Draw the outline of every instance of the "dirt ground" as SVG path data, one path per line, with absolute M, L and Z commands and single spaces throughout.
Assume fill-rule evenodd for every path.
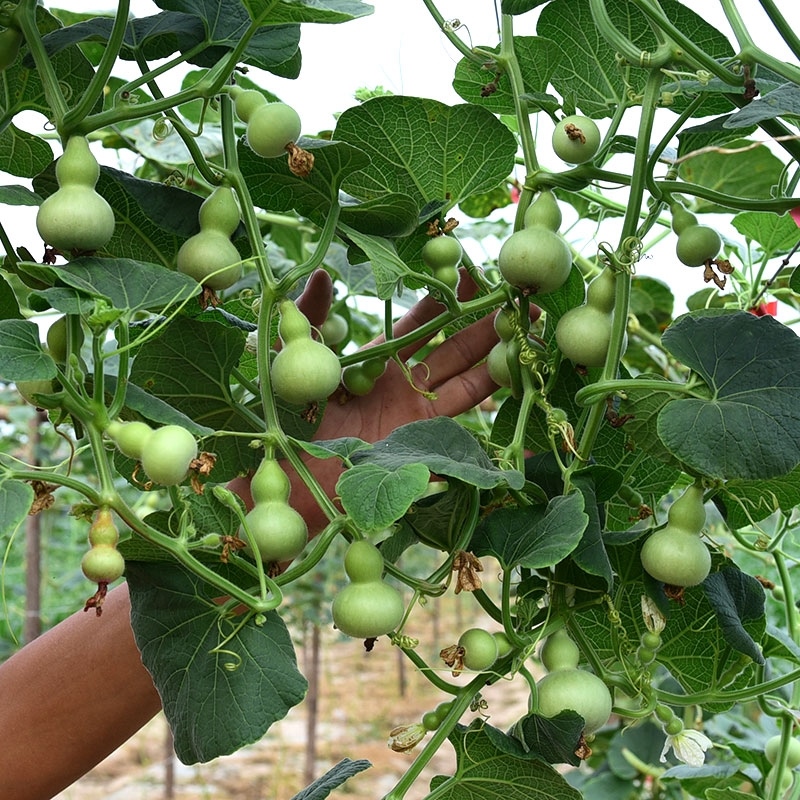
M 315 777 L 324 773 L 343 758 L 368 759 L 374 766 L 349 780 L 330 797 L 357 800 L 378 800 L 390 791 L 415 758 L 422 746 L 404 755 L 387 748 L 388 733 L 394 726 L 418 721 L 422 715 L 447 697 L 435 689 L 406 660 L 405 691 L 402 695 L 398 652 L 383 638 L 371 653 L 364 653 L 362 643 L 346 639 L 330 628 L 323 631 Z M 165 757 L 168 729 L 161 715 L 84 777 L 57 796 L 54 800 L 158 800 L 169 797 L 185 800 L 289 800 L 307 784 L 304 778 L 307 706 L 304 702 L 271 728 L 259 742 L 206 764 L 187 766 Z M 443 646 L 454 643 L 462 629 L 486 618 L 463 619 L 465 606 L 471 613 L 476 606 L 456 597 L 440 599 L 439 638 L 445 642 L 434 642 L 436 624 L 427 608 L 414 615 L 414 627 L 407 632 L 421 639 L 420 652 L 428 658 Z M 525 712 L 526 690 L 522 681 L 502 681 L 485 692 L 491 723 L 504 729 Z M 422 800 L 427 794 L 432 776 L 452 773 L 456 761 L 449 744 L 442 748 L 406 797 L 410 800 Z M 170 760 L 174 769 L 173 793 L 168 795 L 166 777 Z M 298 646 L 298 660 L 303 668 L 303 649 Z M 462 720 L 466 725 L 475 715 L 467 714 Z

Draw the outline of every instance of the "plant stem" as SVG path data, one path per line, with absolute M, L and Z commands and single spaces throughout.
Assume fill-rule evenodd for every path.
M 762 7 L 781 36 L 796 58 L 800 59 L 800 40 L 795 31 L 795 26 L 788 23 L 773 0 L 759 0 Z
M 63 135 L 68 137 L 71 127 L 80 122 L 91 110 L 102 96 L 109 77 L 116 62 L 123 43 L 125 32 L 128 22 L 130 7 L 130 0 L 119 0 L 117 7 L 113 26 L 99 63 L 88 85 L 79 100 L 63 118 L 61 127 Z

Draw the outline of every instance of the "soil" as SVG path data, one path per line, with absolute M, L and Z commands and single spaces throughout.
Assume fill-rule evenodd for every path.
M 329 796 L 357 800 L 377 800 L 389 792 L 411 764 L 423 745 L 407 753 L 396 753 L 387 747 L 388 733 L 394 726 L 418 722 L 422 714 L 447 698 L 418 673 L 408 660 L 401 674 L 400 654 L 384 636 L 370 654 L 365 652 L 362 643 L 345 638 L 330 627 L 323 630 L 314 777 L 324 774 L 343 758 L 370 760 L 372 767 L 347 781 Z M 53 800 L 235 800 L 290 800 L 310 782 L 304 779 L 308 712 L 307 700 L 276 725 L 258 742 L 235 753 L 204 764 L 186 766 L 177 761 L 172 754 L 168 728 L 162 714 L 80 780 Z M 442 597 L 436 604 L 440 615 L 437 623 L 430 608 L 418 609 L 407 632 L 421 640 L 418 650 L 429 663 L 443 665 L 436 655 L 442 647 L 455 642 L 461 629 L 486 621 L 469 597 Z M 526 691 L 524 681 L 500 681 L 483 693 L 489 707 L 481 713 L 503 730 L 525 713 Z M 421 800 L 428 794 L 431 777 L 440 774 L 453 775 L 455 756 L 448 743 L 434 757 L 405 799 Z M 300 643 L 297 648 L 301 670 L 308 648 Z M 461 721 L 467 725 L 477 714 L 467 713 Z M 474 619 L 465 619 L 467 613 L 474 614 Z

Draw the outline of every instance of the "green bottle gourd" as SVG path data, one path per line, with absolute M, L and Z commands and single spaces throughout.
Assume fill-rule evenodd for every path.
M 600 367 L 605 363 L 611 338 L 615 298 L 616 274 L 606 267 L 588 286 L 586 302 L 566 312 L 558 321 L 555 332 L 556 342 L 563 355 L 579 365 L 586 367 Z M 623 352 L 627 342 L 627 335 L 623 347 Z
M 560 229 L 562 222 L 562 213 L 555 196 L 551 190 L 545 188 L 528 208 L 524 216 L 524 229 L 540 226 L 556 232 Z
M 344 561 L 345 571 L 350 581 L 335 597 L 332 604 L 332 615 L 335 626 L 343 633 L 354 638 L 366 639 L 381 636 L 395 629 L 401 622 L 405 612 L 401 593 L 382 579 L 383 567 L 383 557 L 376 546 L 365 540 L 359 540 L 349 544 Z
M 584 719 L 584 734 L 590 734 L 602 727 L 609 719 L 612 709 L 612 699 L 609 689 L 597 675 L 578 668 L 579 650 L 563 628 L 548 637 L 543 647 L 541 656 L 548 673 L 537 682 L 538 714 L 547 717 L 553 717 L 565 710 L 573 710 Z
M 308 541 L 308 530 L 303 518 L 288 502 L 291 489 L 288 477 L 275 458 L 266 456 L 251 480 L 251 489 L 254 505 L 245 518 L 249 535 L 243 530 L 239 535 L 247 544 L 245 551 L 252 556 L 252 544 L 258 549 L 264 563 L 290 561 L 300 554 Z
M 80 252 L 92 252 L 103 248 L 111 239 L 115 226 L 114 214 L 109 204 L 94 189 L 100 174 L 100 167 L 89 146 L 87 139 L 82 136 L 72 136 L 67 141 L 63 155 L 57 160 L 55 171 L 59 189 L 44 200 L 39 208 L 36 219 L 37 230 L 44 241 L 53 248 L 63 253 Z
M 272 386 L 275 393 L 288 402 L 301 405 L 325 400 L 339 385 L 341 378 L 341 367 L 337 355 L 322 343 L 312 339 L 310 323 L 293 301 L 286 299 L 279 304 L 280 317 L 279 332 L 283 345 L 271 365 Z
M 201 204 L 198 215 L 200 230 L 184 242 L 178 252 L 176 262 L 178 271 L 191 277 L 199 283 L 216 291 L 227 289 L 242 276 L 242 258 L 230 238 L 237 229 L 240 219 L 239 211 L 233 190 L 228 186 L 218 186 Z
M 641 560 L 644 570 L 655 579 L 671 586 L 688 587 L 700 584 L 709 575 L 712 556 L 700 537 L 706 518 L 703 502 L 703 489 L 701 484 L 693 483 L 670 507 L 667 514 L 667 525 L 651 534 L 642 547 Z

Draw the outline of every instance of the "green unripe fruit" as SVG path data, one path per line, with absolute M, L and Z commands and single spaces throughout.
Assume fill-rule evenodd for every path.
M 176 263 L 178 271 L 192 278 L 198 283 L 216 291 L 221 291 L 231 287 L 242 276 L 242 257 L 227 235 L 217 231 L 209 230 L 196 234 L 185 241 L 178 251 Z
M 84 554 L 81 563 L 81 568 L 86 578 L 95 583 L 111 583 L 122 576 L 125 566 L 124 557 L 111 545 L 99 545 L 93 547 Z
M 608 721 L 612 710 L 612 699 L 609 690 L 600 678 L 592 673 L 577 669 L 559 669 L 549 673 L 537 682 L 538 706 L 539 713 L 546 717 L 553 717 L 565 710 L 573 710 L 584 719 L 584 734 L 590 734 L 602 727 Z
M 525 228 L 514 233 L 504 242 L 498 255 L 498 267 L 505 281 L 526 293 L 541 294 L 550 293 L 561 287 L 568 278 L 572 264 L 572 255 L 569 247 L 561 236 L 551 230 L 540 226 Z
M 458 240 L 451 236 L 445 235 L 439 235 L 428 239 L 423 247 L 421 255 L 424 264 L 434 271 L 446 267 L 457 267 L 462 257 L 462 248 Z
M 421 719 L 421 723 L 427 732 L 437 730 L 441 724 L 434 710 L 424 713 Z
M 676 246 L 676 254 L 680 262 L 687 266 L 694 267 L 702 266 L 707 262 L 715 258 L 721 249 L 722 244 L 721 239 L 717 231 L 710 227 L 702 225 L 692 225 L 682 230 L 679 235 Z
M 356 540 L 349 545 L 345 555 L 344 564 L 345 571 L 350 581 L 363 583 L 382 580 L 384 565 L 384 560 L 378 548 L 367 540 Z
M 18 30 L 14 28 L 6 28 L 0 32 L 0 71 L 5 70 L 15 62 L 20 51 L 21 45 L 24 40 L 23 34 Z
M 373 389 L 375 385 L 375 380 L 367 375 L 362 364 L 355 364 L 345 367 L 342 371 L 342 383 L 347 391 L 354 396 L 364 396 L 370 393 Z
M 108 203 L 94 190 L 99 174 L 99 166 L 85 138 L 81 136 L 73 136 L 68 139 L 64 153 L 56 164 L 56 173 L 59 189 L 43 201 L 37 213 L 36 224 L 39 234 L 48 245 L 62 252 L 91 252 L 103 248 L 112 237 L 115 226 L 114 214 Z
M 697 224 L 697 220 L 696 216 L 687 210 L 684 206 L 677 202 L 673 202 L 670 206 L 670 211 L 672 218 L 671 227 L 674 232 L 679 235 L 687 228 Z
M 286 152 L 286 146 L 299 138 L 301 130 L 301 119 L 294 109 L 283 103 L 268 103 L 255 109 L 249 119 L 247 127 L 247 141 L 250 147 L 258 154 L 266 158 L 273 158 L 281 155 Z
M 197 216 L 201 231 L 212 230 L 217 231 L 230 238 L 236 230 L 240 221 L 240 214 L 234 191 L 231 186 L 217 186 L 210 195 L 202 202 Z
M 252 477 L 250 485 L 251 495 L 255 505 L 261 504 L 273 501 L 287 502 L 290 495 L 291 488 L 289 479 L 285 472 L 276 459 L 269 457 L 265 457 Z
M 444 284 L 452 290 L 455 291 L 458 285 L 460 275 L 457 267 L 451 266 L 447 266 L 443 267 L 440 267 L 434 270 L 433 277 L 437 280 Z
M 495 316 L 493 324 L 496 332 L 500 339 L 506 342 L 510 341 L 513 337 L 514 333 L 514 329 L 508 311 L 501 309 Z
M 330 313 L 325 321 L 320 328 L 320 332 L 324 343 L 329 347 L 333 347 L 347 340 L 349 332 L 349 326 L 347 320 L 342 316 L 336 313 Z
M 786 767 L 792 769 L 800 764 L 800 741 L 795 738 L 789 738 L 786 762 Z M 769 763 L 774 765 L 780 752 L 781 736 L 782 735 L 778 734 L 768 739 L 765 745 L 765 755 Z
M 491 379 L 499 386 L 504 387 L 510 387 L 512 382 L 510 370 L 507 361 L 507 355 L 508 347 L 507 342 L 501 340 L 494 345 L 487 357 L 487 370 Z
M 388 633 L 398 627 L 402 620 L 405 612 L 402 596 L 395 588 L 382 581 L 376 581 L 353 583 L 343 588 L 335 597 L 332 604 L 332 616 L 336 628 L 346 635 L 361 639 L 375 638 Z
M 497 631 L 492 634 L 496 640 L 498 651 L 498 659 L 503 658 L 511 653 L 514 649 L 506 634 L 502 631 Z
M 561 669 L 574 669 L 578 666 L 580 655 L 579 649 L 565 629 L 561 628 L 549 636 L 544 643 L 541 650 L 540 658 L 546 670 L 551 672 Z
M 88 537 L 90 545 L 94 547 L 104 546 L 115 547 L 118 541 L 119 536 L 110 511 L 106 508 L 102 508 L 98 510 L 94 520 L 90 528 Z
M 279 324 L 279 332 L 284 343 L 271 365 L 272 386 L 276 394 L 288 402 L 301 405 L 324 400 L 335 391 L 341 380 L 342 371 L 337 355 L 322 343 L 311 338 L 311 329 L 308 320 L 290 299 L 280 303 L 281 320 Z
M 464 649 L 463 660 L 464 667 L 471 670 L 480 672 L 490 668 L 498 658 L 498 642 L 492 634 L 480 628 L 471 628 L 462 633 L 457 644 Z
M 68 358 L 67 343 L 67 330 L 68 320 L 66 316 L 62 316 L 55 320 L 48 329 L 46 335 L 46 341 L 49 353 L 55 362 L 60 364 L 64 364 Z M 80 327 L 76 329 L 78 332 L 78 342 L 75 343 L 75 350 L 79 352 L 84 340 L 83 330 Z
M 167 425 L 153 431 L 143 446 L 141 456 L 142 467 L 149 478 L 156 483 L 167 486 L 180 484 L 186 477 L 192 461 L 197 458 L 198 450 L 194 437 L 190 432 L 178 425 Z
M 290 561 L 301 553 L 308 539 L 307 526 L 301 515 L 284 501 L 275 500 L 256 504 L 248 513 L 245 518 L 252 541 L 258 549 L 262 559 L 266 563 Z M 250 538 L 243 532 L 239 537 L 248 543 L 245 552 L 252 553 Z
M 238 118 L 244 122 L 247 123 L 255 111 L 267 103 L 267 98 L 257 90 L 246 90 L 239 87 L 233 87 L 230 93 L 234 100 L 234 109 Z
M 553 149 L 557 156 L 567 163 L 572 164 L 581 164 L 589 161 L 596 155 L 601 139 L 601 134 L 595 122 L 589 118 L 581 115 L 571 115 L 562 119 L 557 125 L 553 133 L 552 142 Z
M 145 445 L 154 431 L 147 423 L 140 421 L 123 422 L 119 421 L 113 421 L 108 425 L 106 432 L 123 455 L 139 460 Z
M 562 214 L 554 193 L 550 190 L 544 189 L 527 209 L 524 218 L 524 227 L 529 228 L 537 226 L 542 226 L 554 232 L 558 231 L 562 223 Z
M 688 587 L 699 584 L 708 576 L 711 565 L 711 555 L 699 535 L 705 522 L 705 510 L 703 506 L 703 491 L 701 485 L 693 484 L 669 508 L 667 525 L 649 536 L 641 550 L 641 561 L 645 571 L 655 579 L 669 585 Z

